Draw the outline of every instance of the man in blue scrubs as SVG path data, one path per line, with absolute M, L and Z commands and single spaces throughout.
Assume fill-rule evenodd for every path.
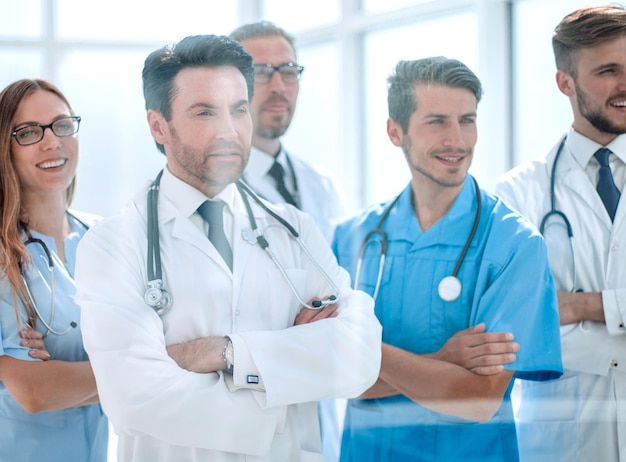
M 359 398 L 348 402 L 342 445 L 341 461 L 481 461 L 511 462 L 519 460 L 510 395 L 515 377 L 532 380 L 550 380 L 562 375 L 556 294 L 543 239 L 533 226 L 495 197 L 479 189 L 468 172 L 477 138 L 476 109 L 483 92 L 479 79 L 461 62 L 441 57 L 411 61 L 400 61 L 389 81 L 389 115 L 387 129 L 390 140 L 403 151 L 413 179 L 394 203 L 377 204 L 337 228 L 333 247 L 341 265 L 351 271 L 355 285 L 376 297 L 376 313 L 383 326 L 383 358 L 378 382 Z M 479 360 L 500 347 L 498 343 L 483 344 L 481 331 L 512 333 L 520 349 L 511 363 L 503 353 L 500 362 L 487 364 Z M 369 240 L 356 278 L 361 244 L 377 225 L 387 237 L 386 259 L 379 280 L 380 234 Z M 448 361 L 450 366 L 441 373 L 440 362 L 429 358 Z M 440 281 L 456 273 L 459 284 L 447 278 L 440 290 Z

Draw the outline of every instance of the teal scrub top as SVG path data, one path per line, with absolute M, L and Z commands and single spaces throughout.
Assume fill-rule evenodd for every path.
M 99 404 L 33 414 L 27 413 L 12 397 L 0 381 L 0 461 L 21 462 L 40 460 L 48 462 L 107 462 L 108 423 Z M 84 361 L 88 359 L 82 344 L 79 307 L 74 303 L 75 286 L 73 278 L 77 243 L 86 231 L 85 226 L 70 215 L 72 231 L 64 241 L 66 263 L 62 262 L 57 255 L 55 243 L 52 238 L 33 231 L 32 237 L 42 240 L 47 245 L 53 261 L 54 303 L 54 318 L 52 319 L 51 305 L 52 297 L 48 260 L 42 246 L 37 243 L 28 244 L 27 248 L 32 258 L 32 264 L 26 267 L 25 276 L 38 309 L 45 322 L 58 332 L 63 332 L 75 321 L 77 326 L 64 335 L 56 335 L 50 331 L 44 340 L 46 348 L 52 359 L 67 361 Z M 21 322 L 18 323 L 10 289 L 6 279 L 1 279 L 0 284 L 0 355 L 8 355 L 24 361 L 37 361 L 28 355 L 29 348 L 20 345 L 21 339 L 17 333 L 26 325 L 27 318 L 23 305 L 19 304 Z M 41 319 L 37 319 L 36 329 L 44 334 L 48 331 Z
M 490 332 L 511 331 L 521 347 L 515 362 L 504 367 L 515 372 L 515 377 L 530 380 L 547 380 L 559 377 L 562 373 L 557 298 L 543 239 L 535 228 L 496 197 L 481 190 L 482 207 L 478 228 L 458 273 L 463 286 L 460 298 L 449 302 L 442 301 L 436 288 L 443 278 L 452 274 L 474 223 L 477 201 L 473 183 L 469 175 L 460 193 L 447 214 L 425 232 L 421 230 L 411 204 L 411 186 L 407 185 L 382 226 L 388 238 L 387 253 L 375 310 L 383 328 L 383 342 L 419 354 L 435 352 L 455 333 L 484 321 Z M 341 461 L 377 462 L 386 461 L 487 461 L 510 462 L 519 460 L 510 394 L 513 384 L 512 380 L 500 408 L 490 421 L 482 424 L 430 411 L 402 395 L 370 400 L 353 399 L 348 401 L 342 444 Z M 333 247 L 339 263 L 349 271 L 354 279 L 360 247 L 367 233 L 376 227 L 389 203 L 374 206 L 337 227 Z M 366 247 L 358 288 L 373 294 L 380 262 L 380 244 L 372 243 Z

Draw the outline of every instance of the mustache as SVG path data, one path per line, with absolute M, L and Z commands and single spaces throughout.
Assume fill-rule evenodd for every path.
M 288 99 L 284 96 L 276 94 L 272 94 L 270 97 L 265 100 L 264 99 L 263 105 L 271 104 L 277 102 L 281 103 L 290 104 L 289 103 Z
M 471 149 L 470 149 L 449 148 L 445 149 L 441 149 L 432 151 L 432 153 L 436 155 L 449 154 L 470 155 L 471 153 Z
M 626 92 L 623 92 L 619 93 L 610 97 L 608 101 L 609 104 L 620 101 L 626 100 Z
M 243 149 L 239 143 L 230 141 L 219 141 L 211 144 L 208 148 L 209 151 L 216 151 L 233 150 L 237 150 L 242 151 Z

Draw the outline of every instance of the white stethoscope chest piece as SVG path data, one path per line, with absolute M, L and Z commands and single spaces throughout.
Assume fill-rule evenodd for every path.
M 459 297 L 461 293 L 462 287 L 461 281 L 457 277 L 453 276 L 448 276 L 443 278 L 440 282 L 438 286 L 438 293 L 442 300 L 448 302 L 454 301 Z
M 244 228 L 242 231 L 242 238 L 248 243 L 256 246 L 257 242 L 256 236 L 252 228 L 247 227 L 249 228 Z

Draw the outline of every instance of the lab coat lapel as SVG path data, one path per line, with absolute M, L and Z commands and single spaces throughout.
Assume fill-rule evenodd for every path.
M 214 261 L 225 273 L 232 274 L 226 263 L 217 250 L 210 242 L 207 236 L 187 217 L 174 208 L 172 204 L 168 202 L 163 208 L 163 213 L 160 209 L 159 225 L 161 232 L 167 232 L 163 230 L 171 229 L 171 238 L 184 240 L 195 247 Z
M 245 284 L 244 279 L 247 273 L 246 269 L 253 267 L 248 264 L 254 252 L 262 248 L 257 244 L 250 242 L 252 236 L 249 219 L 242 201 L 240 194 L 236 194 L 234 202 L 233 239 L 232 243 L 233 253 L 233 283 L 235 288 L 241 287 Z M 255 219 L 259 220 L 262 215 L 255 206 L 250 200 Z M 240 290 L 233 290 L 233 306 L 237 306 L 237 301 Z M 254 274 L 247 282 L 251 284 L 254 280 Z
M 575 203 L 568 197 L 576 196 L 581 200 L 585 202 L 588 208 L 592 210 L 596 214 L 598 218 L 608 229 L 613 225 L 597 192 L 587 176 L 570 154 L 561 156 L 558 161 L 561 165 L 557 169 L 556 193 L 557 195 L 556 205 L 557 209 L 564 208 L 562 204 L 568 204 L 575 207 Z M 561 194 L 558 193 L 560 188 Z M 618 213 L 620 208 L 618 205 Z

